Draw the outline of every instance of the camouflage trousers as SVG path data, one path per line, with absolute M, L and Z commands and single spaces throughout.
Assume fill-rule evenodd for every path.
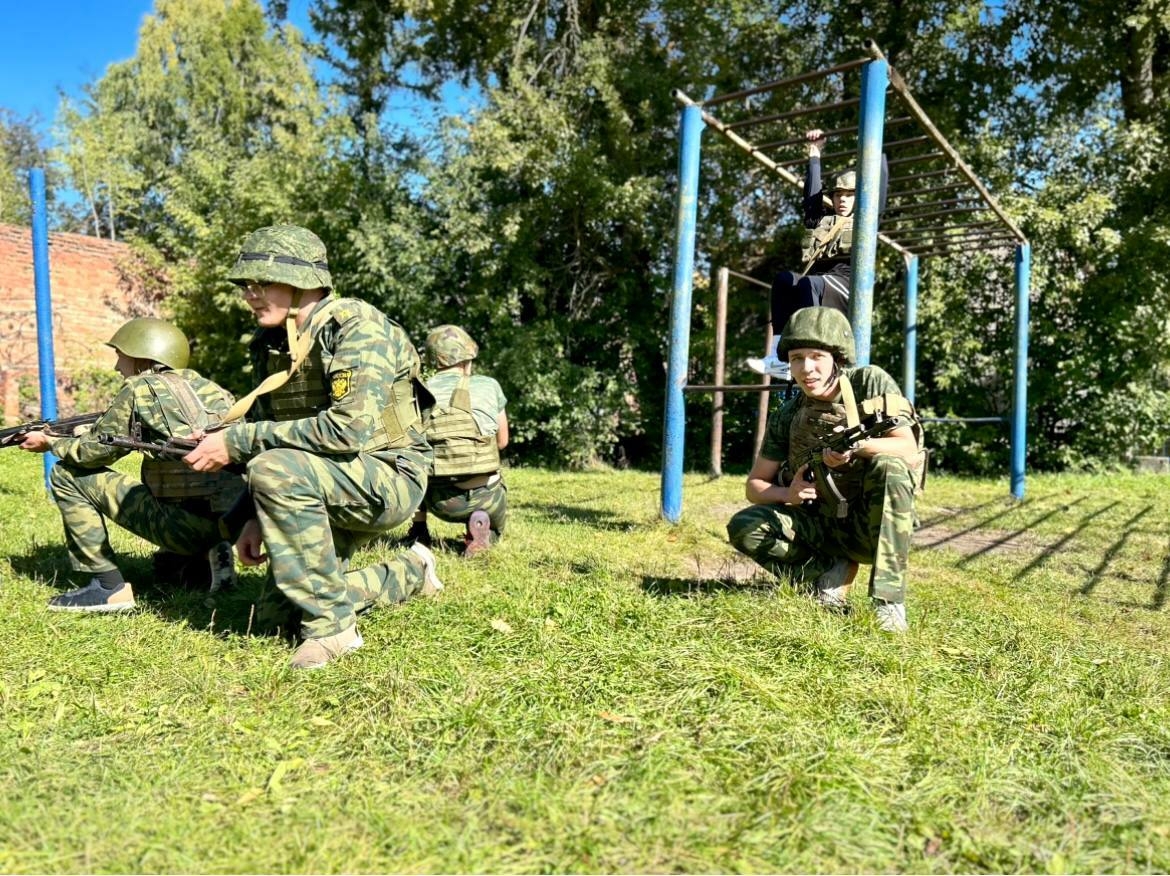
M 497 475 L 495 482 L 468 489 L 459 488 L 453 481 L 433 481 L 428 485 L 425 501 L 426 509 L 440 519 L 448 522 L 466 523 L 475 511 L 482 510 L 488 513 L 492 530 L 497 534 L 502 534 L 505 526 L 507 506 L 507 489 L 501 477 Z
M 898 457 L 881 455 L 869 461 L 863 480 L 860 500 L 851 500 L 848 517 L 839 520 L 824 515 L 819 508 L 781 505 L 754 505 L 735 514 L 726 526 L 731 544 L 775 575 L 787 574 L 799 582 L 814 581 L 840 557 L 872 566 L 868 595 L 893 603 L 904 603 L 909 553 L 914 526 L 914 480 L 907 464 Z
M 216 514 L 197 514 L 177 502 L 158 499 L 142 481 L 108 468 L 84 469 L 58 462 L 50 471 L 51 491 L 62 516 L 67 549 L 73 569 L 93 574 L 117 569 L 114 553 L 109 543 L 106 521 L 111 520 L 130 532 L 167 551 L 186 556 L 205 552 L 221 540 Z
M 409 550 L 386 562 L 349 572 L 348 560 L 359 547 L 409 520 L 423 499 L 427 479 L 425 463 L 411 452 L 400 452 L 396 458 L 383 454 L 324 456 L 297 449 L 279 448 L 262 452 L 248 462 L 246 480 L 255 504 L 274 585 L 302 612 L 301 635 L 307 639 L 334 635 L 355 625 L 357 613 L 374 605 L 402 602 L 422 589 L 425 570 L 421 558 Z

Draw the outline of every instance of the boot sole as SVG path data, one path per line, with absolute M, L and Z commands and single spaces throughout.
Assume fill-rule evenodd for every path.
M 115 613 L 132 611 L 137 608 L 135 602 L 110 605 L 88 606 L 69 606 L 48 604 L 48 609 L 52 611 L 78 613 Z
M 471 516 L 467 524 L 469 537 L 463 556 L 469 558 L 489 548 L 491 536 L 489 515 L 483 511 L 476 511 Z

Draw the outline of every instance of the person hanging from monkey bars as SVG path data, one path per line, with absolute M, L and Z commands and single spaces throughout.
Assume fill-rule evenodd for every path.
M 833 307 L 848 317 L 852 269 L 851 262 L 854 210 L 856 201 L 856 171 L 847 170 L 838 174 L 827 192 L 823 190 L 821 178 L 821 155 L 827 141 L 827 134 L 821 129 L 812 129 L 805 133 L 809 159 L 802 203 L 803 219 L 806 231 L 802 241 L 803 268 L 798 272 L 790 270 L 781 271 L 774 278 L 771 289 L 771 319 L 773 335 L 770 347 L 763 358 L 748 358 L 745 363 L 753 372 L 791 381 L 790 365 L 777 356 L 781 329 L 796 310 L 811 306 Z M 878 213 L 885 211 L 888 177 L 886 156 L 882 154 Z M 830 195 L 832 209 L 824 204 L 824 194 Z

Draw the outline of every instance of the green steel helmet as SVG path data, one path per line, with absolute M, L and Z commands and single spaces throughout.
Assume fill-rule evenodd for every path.
M 189 343 L 183 332 L 169 322 L 155 318 L 135 318 L 122 325 L 106 344 L 129 358 L 150 360 L 176 370 L 186 368 L 189 361 Z
M 228 276 L 229 281 L 241 286 L 251 283 L 283 283 L 299 289 L 332 289 L 332 280 L 327 261 L 326 247 L 318 236 L 306 228 L 289 225 L 278 225 L 257 229 L 247 237 Z
M 468 333 L 458 325 L 440 325 L 430 331 L 425 342 L 426 354 L 437 368 L 446 368 L 466 361 L 475 359 L 478 353 L 478 346 Z
M 853 171 L 846 171 L 836 176 L 833 186 L 830 193 L 838 191 L 856 191 L 856 173 Z
M 829 351 L 840 365 L 852 365 L 857 357 L 852 328 L 844 314 L 832 307 L 813 306 L 797 310 L 783 328 L 777 354 L 784 359 L 792 349 L 805 348 L 819 349 Z

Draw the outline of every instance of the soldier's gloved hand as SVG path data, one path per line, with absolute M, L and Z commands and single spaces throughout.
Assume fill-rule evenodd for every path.
M 184 457 L 183 461 L 195 471 L 206 472 L 218 471 L 231 462 L 226 445 L 225 433 L 221 430 L 205 435 L 194 449 Z
M 235 545 L 238 557 L 244 566 L 256 566 L 267 562 L 268 556 L 263 551 L 263 542 L 258 519 L 253 518 L 246 523 Z

